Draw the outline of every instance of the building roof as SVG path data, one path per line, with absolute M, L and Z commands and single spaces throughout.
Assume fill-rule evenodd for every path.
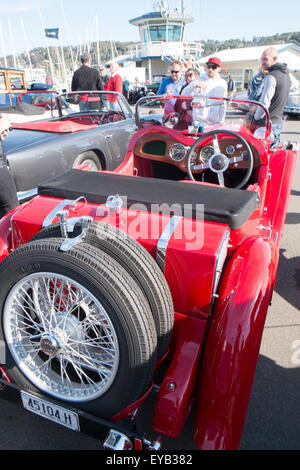
M 174 10 L 174 11 L 169 12 L 165 13 L 159 12 L 151 12 L 129 20 L 129 23 L 135 25 L 143 24 L 149 22 L 153 22 L 153 20 L 160 19 L 164 19 L 170 21 L 174 21 L 179 20 L 184 22 L 185 23 L 189 23 L 193 22 L 193 18 L 189 15 L 184 15 L 179 12 Z
M 202 58 L 198 61 L 201 63 L 206 63 L 209 57 L 213 55 L 221 59 L 223 63 L 229 62 L 242 61 L 252 61 L 259 60 L 263 51 L 269 47 L 275 47 L 279 53 L 289 49 L 294 49 L 295 51 L 300 53 L 300 47 L 293 43 L 288 43 L 286 44 L 275 44 L 244 48 L 228 49 L 219 51 Z

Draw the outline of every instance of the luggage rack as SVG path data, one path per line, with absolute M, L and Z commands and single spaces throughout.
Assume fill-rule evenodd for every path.
M 3 372 L 0 367 L 0 398 L 13 403 L 23 404 L 24 409 L 29 409 L 24 406 L 22 396 L 29 396 L 40 403 L 46 403 L 55 408 L 60 408 L 71 413 L 78 416 L 78 429 L 76 431 L 100 440 L 103 444 L 103 448 L 107 450 L 160 450 L 161 446 L 161 439 L 159 435 L 156 440 L 152 441 L 148 440 L 144 434 L 137 433 L 135 430 L 136 423 L 135 418 L 138 410 L 126 418 L 122 419 L 118 424 L 96 416 L 76 408 L 67 406 L 63 402 L 63 408 L 61 403 L 48 397 L 46 399 L 38 393 L 24 390 L 18 386 L 5 380 Z M 63 425 L 57 421 L 32 410 L 31 412 L 35 413 L 60 425 Z M 65 427 L 70 429 L 69 425 Z

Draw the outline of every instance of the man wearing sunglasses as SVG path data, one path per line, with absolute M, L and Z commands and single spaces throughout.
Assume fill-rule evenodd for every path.
M 179 95 L 180 91 L 182 87 L 185 83 L 185 79 L 182 76 L 182 64 L 178 61 L 174 61 L 171 66 L 170 73 L 170 77 L 167 78 L 163 80 L 157 93 L 157 95 L 162 95 L 166 94 Z
M 172 96 L 179 95 L 182 88 L 185 84 L 185 80 L 182 76 L 182 64 L 178 61 L 173 61 L 172 65 L 170 70 L 171 76 L 163 81 L 156 95 L 167 95 Z M 164 105 L 164 119 L 168 119 L 174 114 L 175 108 L 176 99 L 169 98 L 165 100 Z
M 221 98 L 227 96 L 227 84 L 225 80 L 221 78 L 220 73 L 222 66 L 221 60 L 217 57 L 210 57 L 206 63 L 207 71 L 198 78 L 192 81 L 184 90 L 183 94 L 187 96 L 196 95 L 201 95 L 206 98 Z M 207 99 L 207 106 L 197 110 L 198 114 L 202 116 L 198 119 L 204 122 L 204 127 L 210 125 L 216 124 L 224 122 L 226 110 L 225 102 L 215 101 Z

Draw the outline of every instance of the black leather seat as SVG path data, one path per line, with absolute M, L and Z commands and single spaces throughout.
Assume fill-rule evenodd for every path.
M 225 188 L 213 186 L 150 178 L 121 175 L 116 173 L 94 172 L 89 172 L 71 169 L 40 184 L 38 188 L 38 195 L 65 199 L 76 199 L 81 196 L 85 197 L 88 202 L 102 204 L 106 202 L 109 195 L 117 195 L 127 197 L 127 207 L 137 204 L 142 205 L 149 211 L 165 213 L 170 214 L 170 206 L 177 215 L 181 215 L 188 218 L 199 219 L 203 218 L 203 212 L 196 205 L 204 205 L 204 219 L 210 221 L 226 224 L 233 229 L 240 228 L 251 215 L 260 202 L 257 193 L 250 191 Z

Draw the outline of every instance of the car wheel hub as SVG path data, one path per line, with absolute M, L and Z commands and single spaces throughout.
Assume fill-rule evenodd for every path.
M 209 167 L 211 170 L 212 171 L 216 173 L 223 172 L 227 170 L 229 163 L 228 159 L 224 154 L 218 153 L 219 154 L 215 154 L 210 158 L 209 163 Z
M 77 402 L 88 401 L 99 397 L 110 387 L 115 378 L 119 364 L 119 351 L 117 337 L 109 316 L 99 301 L 84 287 L 71 279 L 55 273 L 38 273 L 27 276 L 14 285 L 9 293 L 4 308 L 3 319 L 4 331 L 7 344 L 16 364 L 30 382 L 41 390 L 59 399 Z

